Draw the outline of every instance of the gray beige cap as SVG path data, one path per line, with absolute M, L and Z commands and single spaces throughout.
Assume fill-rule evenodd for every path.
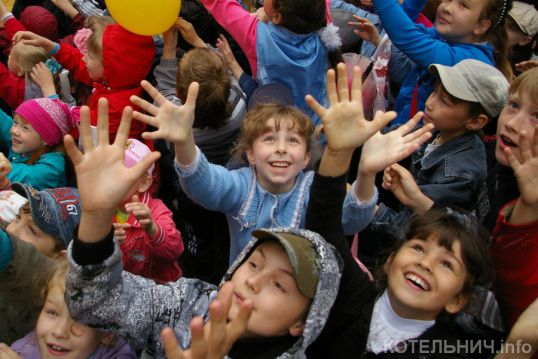
M 494 117 L 498 116 L 505 104 L 507 99 L 509 84 L 506 78 L 499 70 L 492 66 L 480 61 L 472 59 L 468 59 L 462 61 L 451 67 L 438 64 L 433 64 L 429 66 L 429 72 L 438 76 L 443 86 L 449 94 L 464 101 L 480 103 L 489 116 Z
M 313 245 L 308 239 L 291 233 L 279 232 L 275 232 L 261 229 L 252 231 L 252 236 L 261 240 L 277 240 L 287 252 L 292 268 L 295 280 L 299 291 L 309 299 L 313 299 L 315 295 L 319 278 L 318 271 L 318 264 L 317 255 Z
M 514 1 L 512 8 L 508 14 L 516 23 L 523 33 L 529 36 L 533 37 L 537 34 L 538 30 L 538 12 L 533 5 L 518 1 Z

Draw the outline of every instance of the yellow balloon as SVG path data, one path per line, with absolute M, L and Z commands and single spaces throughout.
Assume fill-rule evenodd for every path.
M 153 35 L 162 33 L 169 29 L 178 17 L 181 5 L 181 0 L 160 0 L 156 1 L 148 0 L 105 0 L 107 7 L 111 15 L 115 21 L 128 30 L 134 33 L 142 35 Z

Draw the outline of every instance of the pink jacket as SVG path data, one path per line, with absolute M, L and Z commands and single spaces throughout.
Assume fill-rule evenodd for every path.
M 508 219 L 514 208 L 516 200 L 510 202 L 501 209 L 493 233 L 493 240 L 491 252 L 494 261 L 495 277 L 495 291 L 507 328 L 511 327 L 520 315 L 538 296 L 538 267 L 536 263 L 538 256 L 538 221 L 526 224 L 516 225 L 508 223 Z
M 123 266 L 126 271 L 152 279 L 159 283 L 164 283 L 174 281 L 181 277 L 182 273 L 178 263 L 178 259 L 184 249 L 180 233 L 176 228 L 172 217 L 172 213 L 164 204 L 161 200 L 155 199 L 146 191 L 141 196 L 140 201 L 144 203 L 149 207 L 153 221 L 155 222 L 158 228 L 158 232 L 154 238 L 150 238 L 143 228 L 141 228 L 137 219 L 131 214 L 126 222 L 132 226 L 126 230 L 126 238 L 124 242 L 120 247 L 122 252 L 122 258 Z M 116 217 L 112 220 L 116 224 Z

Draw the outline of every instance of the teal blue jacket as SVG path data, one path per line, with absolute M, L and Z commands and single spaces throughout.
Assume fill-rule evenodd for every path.
M 12 165 L 12 169 L 7 178 L 13 183 L 18 181 L 31 186 L 38 190 L 49 188 L 65 187 L 67 185 L 65 167 L 65 154 L 60 152 L 50 152 L 42 155 L 35 163 L 30 165 L 26 163 L 31 156 L 28 154 L 19 154 L 12 151 L 11 146 L 11 136 L 10 132 L 13 122 L 12 118 L 0 109 L 0 142 L 9 148 L 8 159 Z

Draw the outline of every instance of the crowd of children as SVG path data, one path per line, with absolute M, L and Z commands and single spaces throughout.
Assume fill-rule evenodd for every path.
M 12 8 L 0 3 L 0 358 L 353 358 L 357 357 L 456 358 L 530 358 L 538 356 L 538 62 L 536 51 L 538 12 L 535 3 L 523 0 L 326 0 L 268 0 L 246 4 L 240 0 L 202 0 L 192 23 L 182 15 L 166 32 L 152 36 L 134 34 L 110 17 L 105 2 L 96 0 L 16 0 Z M 375 96 L 362 83 L 371 73 L 377 82 Z M 352 67 L 360 56 L 370 65 Z M 377 95 L 376 113 L 367 117 Z M 222 31 L 207 37 L 208 28 Z M 376 57 L 382 51 L 390 51 L 387 58 Z

